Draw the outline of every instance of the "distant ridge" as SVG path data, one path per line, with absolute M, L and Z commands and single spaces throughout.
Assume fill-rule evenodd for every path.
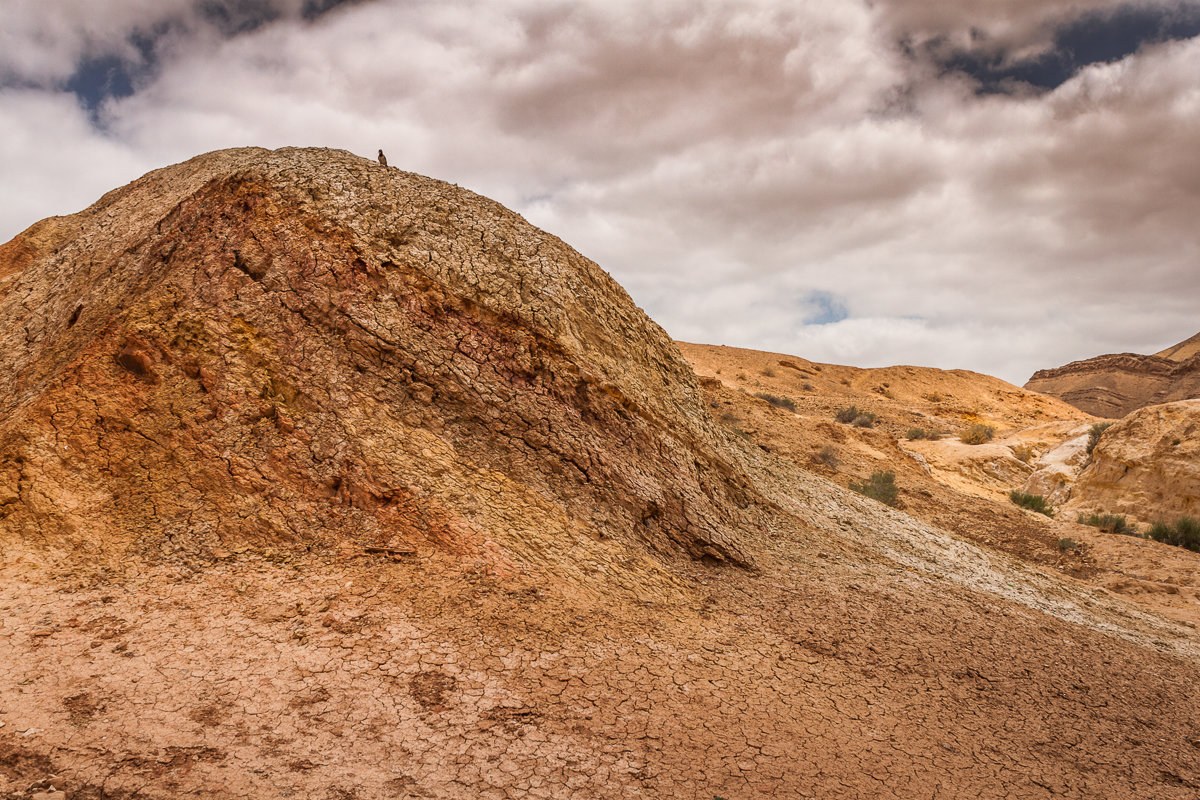
M 1200 353 L 1200 332 L 1185 341 L 1168 348 L 1155 354 L 1156 356 L 1182 362 L 1192 358 Z
M 1024 388 L 1057 397 L 1088 413 L 1107 418 L 1120 418 L 1146 406 L 1200 397 L 1200 333 L 1152 356 L 1128 353 L 1103 355 L 1036 372 Z

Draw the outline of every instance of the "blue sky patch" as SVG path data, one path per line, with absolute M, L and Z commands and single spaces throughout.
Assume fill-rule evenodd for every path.
M 805 304 L 809 307 L 810 313 L 803 319 L 804 325 L 823 325 L 836 323 L 849 318 L 848 309 L 843 300 L 832 293 L 825 291 L 812 291 L 804 299 Z

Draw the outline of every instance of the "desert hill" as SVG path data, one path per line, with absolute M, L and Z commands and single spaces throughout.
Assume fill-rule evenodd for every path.
M 734 348 L 678 343 L 696 370 L 718 420 L 756 445 L 845 487 L 866 482 L 874 472 L 892 472 L 898 492 L 895 507 L 967 540 L 1079 578 L 1190 624 L 1200 624 L 1200 576 L 1195 569 L 1196 555 L 1142 540 L 1102 533 L 1074 521 L 1080 513 L 1123 514 L 1145 523 L 1193 512 L 1196 501 L 1196 468 L 1188 442 L 1194 442 L 1194 410 L 1164 406 L 1171 413 L 1150 415 L 1171 424 L 1121 424 L 1106 431 L 1094 459 L 1085 452 L 1090 430 L 1098 420 L 1066 403 L 978 373 L 903 366 L 865 369 L 813 362 L 799 357 Z M 1044 496 L 1059 512 L 1055 519 L 1017 509 L 1008 496 L 1014 489 Z M 878 418 L 869 428 L 837 422 L 836 412 L 852 406 Z M 963 444 L 958 435 L 979 423 L 994 428 L 994 439 L 980 445 Z M 762 398 L 790 403 L 790 411 Z M 1134 475 L 1123 477 L 1133 463 Z
M 1026 389 L 1058 397 L 1085 411 L 1100 417 L 1119 418 L 1146 406 L 1200 397 L 1200 333 L 1152 356 L 1127 353 L 1100 356 L 1059 367 L 1037 371 L 1025 385 Z
M 1092 582 L 1088 554 L 1053 547 L 1057 530 L 997 499 L 1030 468 L 1012 454 L 1018 439 L 1049 448 L 1091 419 L 1059 402 L 980 376 L 908 369 L 874 374 L 744 351 L 736 359 L 774 358 L 765 389 L 810 392 L 822 416 L 848 400 L 877 408 L 884 420 L 872 429 L 828 428 L 753 397 L 750 374 L 727 383 L 701 347 L 678 348 L 599 267 L 499 205 L 464 190 L 334 150 L 250 148 L 212 153 L 147 175 L 76 215 L 43 221 L 0 249 L 0 795 L 29 799 L 62 787 L 74 798 L 692 797 L 1194 797 L 1200 782 L 1200 640 L 1184 596 L 1174 619 Z M 960 427 L 981 420 L 1002 428 L 1010 455 L 922 454 L 901 441 L 906 425 Z M 903 462 L 901 510 L 848 491 L 848 473 Z M 822 460 L 817 435 L 838 441 L 834 467 Z

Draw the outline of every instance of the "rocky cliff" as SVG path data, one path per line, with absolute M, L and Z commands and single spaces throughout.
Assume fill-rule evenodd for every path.
M 211 153 L 156 172 L 111 193 L 80 214 L 43 221 L 0 249 L 0 526 L 8 540 L 120 558 L 127 553 L 203 556 L 244 546 L 299 548 L 373 547 L 400 552 L 427 545 L 483 560 L 497 570 L 549 565 L 571 549 L 597 564 L 649 555 L 747 562 L 736 528 L 756 503 L 740 465 L 739 445 L 706 414 L 693 373 L 668 338 L 599 267 L 498 204 L 464 190 L 337 151 L 317 149 L 238 149 Z
M 1200 399 L 1153 406 L 1135 411 L 1105 431 L 1072 488 L 1067 510 L 1072 514 L 1077 512 L 1128 515 L 1140 521 L 1172 520 L 1183 515 L 1200 516 Z
M 1200 397 L 1200 334 L 1155 355 L 1142 355 L 1127 353 L 1100 356 L 1059 367 L 1036 372 L 1024 388 L 1060 398 L 1082 410 L 1100 417 L 1120 418 L 1139 408 L 1167 402 Z

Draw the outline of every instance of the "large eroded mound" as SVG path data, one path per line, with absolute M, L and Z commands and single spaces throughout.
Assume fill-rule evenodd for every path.
M 1058 397 L 1091 414 L 1102 417 L 1119 418 L 1146 406 L 1200 397 L 1200 334 L 1154 355 L 1141 355 L 1129 353 L 1105 355 L 1036 372 L 1024 388 Z
M 654 553 L 743 561 L 733 529 L 753 500 L 731 440 L 704 412 L 693 373 L 664 334 L 595 263 L 497 204 L 459 188 L 332 150 L 248 148 L 211 153 L 149 174 L 76 215 L 42 221 L 0 249 L 0 522 L 9 539 L 118 556 L 128 552 L 202 555 L 247 545 L 322 547 L 336 543 L 401 551 L 430 545 L 483 559 L 496 569 L 538 565 L 571 550 L 599 564 Z

